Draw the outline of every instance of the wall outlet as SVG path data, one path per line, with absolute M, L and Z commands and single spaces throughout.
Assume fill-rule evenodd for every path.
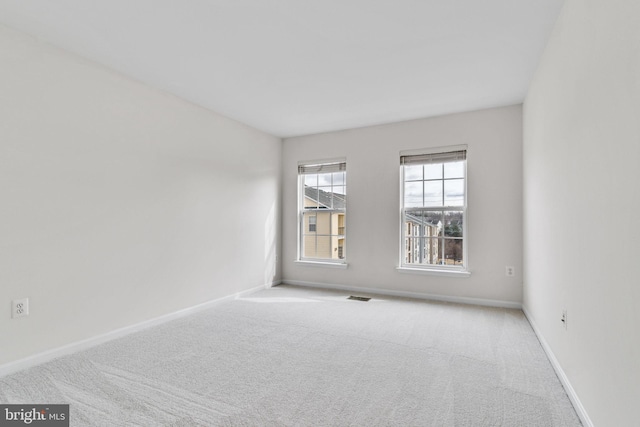
M 12 303 L 12 318 L 27 316 L 29 315 L 29 298 L 21 298 L 23 299 L 13 300 Z
M 511 277 L 515 276 L 515 267 L 513 266 L 506 266 L 505 269 L 505 275 L 509 277 Z
M 564 329 L 567 329 L 568 318 L 567 317 L 567 311 L 568 310 L 564 309 L 562 311 L 561 321 L 563 324 Z

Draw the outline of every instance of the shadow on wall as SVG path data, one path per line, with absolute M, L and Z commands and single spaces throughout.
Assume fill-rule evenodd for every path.
M 265 230 L 265 267 L 264 284 L 270 288 L 276 277 L 277 271 L 277 259 L 276 236 L 276 213 L 275 202 L 272 204 L 266 219 L 264 228 Z

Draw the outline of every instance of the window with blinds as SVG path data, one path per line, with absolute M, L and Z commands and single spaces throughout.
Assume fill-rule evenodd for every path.
M 299 164 L 298 168 L 299 184 L 299 212 L 298 216 L 299 244 L 298 259 L 302 260 L 344 263 L 346 254 L 346 203 L 347 199 L 346 184 L 346 161 L 329 161 L 325 163 Z
M 465 240 L 466 236 L 466 170 L 467 154 L 466 149 L 431 153 L 404 155 L 400 155 L 401 181 L 401 239 L 400 264 L 404 267 L 451 270 L 466 270 L 467 265 Z

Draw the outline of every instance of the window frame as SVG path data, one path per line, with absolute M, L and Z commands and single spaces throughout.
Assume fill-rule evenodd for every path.
M 432 273 L 439 275 L 453 275 L 466 276 L 470 274 L 468 252 L 469 242 L 467 225 L 468 221 L 468 152 L 466 144 L 456 146 L 438 147 L 429 149 L 409 150 L 400 152 L 399 182 L 400 180 L 399 223 L 398 270 L 407 272 Z M 405 165 L 402 160 L 404 157 L 419 156 L 436 156 L 461 151 L 465 151 L 463 170 L 463 180 L 464 196 L 462 206 L 444 206 L 444 190 L 443 194 L 443 206 L 425 206 L 424 199 L 421 207 L 405 207 Z M 460 212 L 462 216 L 462 265 L 430 264 L 419 264 L 406 262 L 406 247 L 407 243 L 405 231 L 406 227 L 405 223 L 406 213 L 411 211 L 432 212 Z M 446 236 L 438 236 L 438 243 L 443 245 L 446 240 Z M 433 161 L 421 163 L 443 164 L 447 161 L 440 162 Z M 439 180 L 444 184 L 447 178 L 443 175 Z M 429 181 L 423 176 L 421 182 Z M 421 239 L 427 238 L 422 235 Z
M 346 189 L 347 187 L 346 158 L 340 158 L 338 159 L 327 159 L 315 161 L 306 161 L 298 163 L 298 184 L 297 245 L 297 257 L 295 261 L 302 264 L 311 265 L 335 267 L 347 267 L 346 252 L 348 227 L 346 222 L 347 210 Z M 304 256 L 304 237 L 309 234 L 305 232 L 305 225 L 304 214 L 311 211 L 326 213 L 330 215 L 329 223 L 332 228 L 331 215 L 335 213 L 344 214 L 343 226 L 341 227 L 336 222 L 336 230 L 330 230 L 328 235 L 322 234 L 321 237 L 329 237 L 329 239 L 336 237 L 344 240 L 340 250 L 338 250 L 344 257 L 340 258 L 308 257 Z M 305 208 L 305 176 L 310 173 L 301 173 L 301 168 L 310 168 L 319 167 L 321 170 L 324 166 L 328 167 L 329 171 L 324 171 L 320 170 L 317 174 L 333 172 L 344 172 L 344 182 L 336 187 L 344 187 L 345 193 L 345 197 L 344 208 L 329 208 L 315 209 Z M 309 231 L 309 233 L 317 233 L 318 227 L 318 220 L 316 219 L 315 231 Z M 331 170 L 337 164 L 341 165 L 339 170 Z M 338 233 L 342 227 L 343 233 Z M 333 189 L 333 181 L 331 187 Z

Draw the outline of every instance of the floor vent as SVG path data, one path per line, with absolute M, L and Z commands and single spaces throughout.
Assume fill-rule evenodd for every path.
M 372 298 L 367 297 L 351 296 L 350 295 L 347 299 L 351 300 L 362 301 L 366 302 L 370 300 Z

